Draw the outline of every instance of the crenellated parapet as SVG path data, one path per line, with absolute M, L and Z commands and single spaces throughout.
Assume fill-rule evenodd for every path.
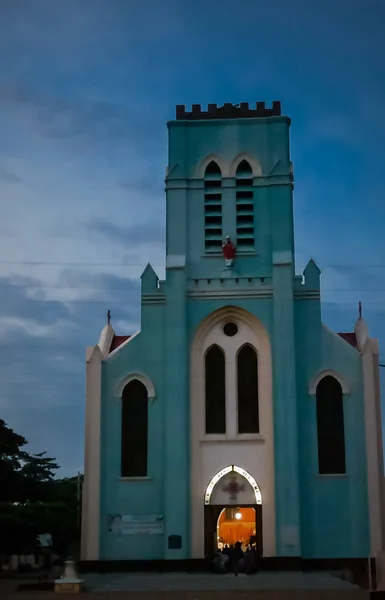
M 187 111 L 185 105 L 176 105 L 176 120 L 199 120 L 253 118 L 264 118 L 268 117 L 281 116 L 281 101 L 273 101 L 271 108 L 267 108 L 264 102 L 257 102 L 255 107 L 250 107 L 248 102 L 244 102 L 237 104 L 225 103 L 222 107 L 215 104 L 208 104 L 207 110 L 203 110 L 200 104 L 192 104 L 192 111 Z

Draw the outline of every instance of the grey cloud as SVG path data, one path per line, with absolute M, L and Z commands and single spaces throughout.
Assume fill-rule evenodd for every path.
M 21 180 L 18 176 L 7 169 L 1 165 L 0 166 L 0 180 L 2 180 L 8 183 L 17 183 L 21 181 Z
M 95 142 L 112 138 L 116 140 L 130 138 L 134 138 L 138 146 L 148 145 L 152 146 L 163 143 L 163 123 L 158 114 L 151 113 L 147 114 L 144 109 L 127 109 L 111 103 L 86 101 L 71 102 L 56 96 L 39 93 L 30 87 L 2 84 L 0 88 L 0 102 L 3 106 L 18 107 L 22 112 L 22 116 L 32 122 L 41 135 L 52 138 L 62 139 L 86 136 Z
M 348 292 L 350 291 L 361 292 L 364 294 L 375 292 L 385 292 L 385 271 L 381 266 L 369 265 L 364 266 L 356 265 L 343 265 L 326 268 L 324 271 L 323 276 L 325 283 L 325 287 L 329 287 L 327 282 L 329 279 L 333 282 L 333 286 L 339 290 L 342 288 Z M 340 285 L 337 280 L 341 281 Z
M 55 302 L 42 302 L 32 299 L 27 296 L 28 290 L 41 288 L 42 284 L 40 280 L 30 277 L 12 276 L 0 277 L 0 295 L 1 317 L 26 317 L 39 323 L 49 325 L 54 323 L 63 318 L 70 318 L 69 310 L 63 304 Z
M 115 244 L 128 246 L 131 245 L 135 247 L 142 246 L 150 243 L 164 246 L 165 240 L 164 222 L 159 220 L 158 222 L 154 221 L 150 221 L 136 225 L 122 225 L 97 219 L 93 219 L 87 226 L 87 230 L 99 236 L 115 243 Z
M 42 285 L 41 281 L 32 278 L 4 277 L 0 278 L 0 301 L 3 319 L 9 317 L 31 320 L 39 324 L 52 326 L 52 332 L 48 337 L 34 336 L 28 328 L 10 327 L 0 336 L 0 350 L 2 357 L 0 364 L 1 395 L 0 400 L 2 418 L 29 440 L 31 449 L 35 451 L 46 450 L 58 459 L 59 464 L 65 466 L 61 474 L 68 474 L 82 467 L 84 424 L 84 402 L 85 348 L 97 342 L 102 328 L 106 321 L 106 308 L 111 308 L 113 322 L 124 321 L 134 324 L 133 331 L 117 331 L 117 334 L 129 334 L 138 328 L 140 313 L 139 282 L 134 282 L 126 278 L 103 273 L 93 274 L 77 270 L 68 269 L 60 276 L 60 284 L 74 287 L 89 286 L 93 292 L 92 300 L 76 302 L 52 302 L 31 300 L 27 295 L 30 286 Z M 55 333 L 55 324 L 63 320 L 69 324 L 65 333 L 62 328 Z M 104 290 L 109 290 L 109 297 L 104 299 Z
M 142 192 L 155 194 L 163 198 L 164 194 L 164 179 L 162 180 L 161 178 L 150 176 L 144 176 L 142 177 L 134 177 L 127 179 L 118 182 L 118 187 L 126 191 L 131 192 L 137 192 L 142 193 Z

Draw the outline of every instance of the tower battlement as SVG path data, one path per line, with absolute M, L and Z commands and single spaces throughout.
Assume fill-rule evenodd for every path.
M 271 108 L 266 108 L 265 102 L 256 102 L 256 108 L 250 108 L 249 103 L 245 102 L 238 104 L 225 103 L 222 107 L 215 104 L 208 104 L 208 110 L 202 110 L 201 104 L 192 104 L 192 111 L 187 111 L 185 105 L 176 105 L 176 120 L 192 120 L 223 119 L 246 118 L 263 118 L 275 116 L 281 116 L 281 101 L 273 101 Z

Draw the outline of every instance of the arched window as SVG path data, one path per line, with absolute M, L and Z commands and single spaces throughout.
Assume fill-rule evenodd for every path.
M 123 390 L 122 399 L 122 418 L 121 441 L 121 473 L 122 477 L 147 477 L 148 428 L 148 397 L 147 390 L 143 383 L 135 379 L 128 383 Z
M 318 383 L 316 391 L 317 421 L 319 474 L 344 474 L 346 470 L 345 447 L 344 421 L 343 400 L 343 392 L 340 384 L 333 376 L 326 376 Z
M 212 161 L 206 166 L 204 181 L 204 201 L 205 223 L 205 251 L 212 252 L 220 252 L 222 245 L 222 196 L 221 189 L 222 177 L 220 168 L 216 162 Z
M 253 173 L 250 165 L 246 160 L 242 160 L 239 164 L 236 171 L 236 210 L 237 232 L 237 245 L 240 250 L 254 250 L 254 204 L 253 181 Z
M 239 350 L 237 358 L 237 376 L 238 398 L 238 433 L 259 433 L 259 414 L 258 391 L 258 360 L 256 351 L 249 345 L 245 345 Z
M 206 424 L 205 429 L 207 434 L 219 434 L 226 433 L 226 406 L 225 383 L 225 356 L 223 351 L 218 346 L 214 345 L 209 348 L 205 356 L 205 397 L 206 413 L 205 418 Z

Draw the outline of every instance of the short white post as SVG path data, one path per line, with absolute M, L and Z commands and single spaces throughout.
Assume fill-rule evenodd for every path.
M 83 588 L 84 580 L 79 578 L 76 572 L 75 563 L 73 560 L 67 560 L 65 563 L 65 567 L 64 574 L 60 578 L 55 580 L 55 593 L 69 593 L 73 594 L 82 592 Z

